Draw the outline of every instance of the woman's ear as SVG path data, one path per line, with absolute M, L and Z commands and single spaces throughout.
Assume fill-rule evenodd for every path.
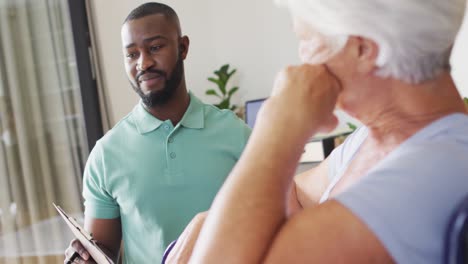
M 361 37 L 356 37 L 358 47 L 358 51 L 357 53 L 358 57 L 357 66 L 357 71 L 362 74 L 366 74 L 371 73 L 375 70 L 376 66 L 376 61 L 379 53 L 379 49 L 377 43 L 370 39 Z

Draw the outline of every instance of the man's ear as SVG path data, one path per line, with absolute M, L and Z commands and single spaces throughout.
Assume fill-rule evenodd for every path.
M 357 70 L 359 73 L 366 74 L 370 73 L 374 71 L 376 67 L 376 61 L 379 53 L 379 49 L 377 43 L 370 39 L 361 37 L 356 37 L 358 46 L 358 61 Z
M 188 37 L 189 36 L 183 36 L 180 38 L 179 45 L 179 52 L 182 59 L 185 60 L 187 56 L 189 49 L 190 41 Z

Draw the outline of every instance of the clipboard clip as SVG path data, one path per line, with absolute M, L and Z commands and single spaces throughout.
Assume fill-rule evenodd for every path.
M 59 213 L 63 215 L 76 229 L 89 241 L 94 241 L 93 237 L 92 239 L 92 234 L 81 228 L 80 226 L 75 219 L 67 215 L 65 211 L 59 206 L 57 206 L 54 202 L 53 205 Z

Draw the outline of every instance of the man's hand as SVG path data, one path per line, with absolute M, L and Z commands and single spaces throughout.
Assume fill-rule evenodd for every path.
M 185 229 L 181 235 L 178 239 L 176 244 L 168 256 L 166 263 L 169 264 L 183 264 L 188 263 L 199 234 L 207 215 L 207 211 L 196 215 Z
M 73 240 L 72 240 L 69 246 L 66 250 L 65 253 L 65 257 L 64 264 L 74 263 L 85 264 L 89 264 L 96 263 L 80 242 L 79 240 L 75 239 Z M 76 251 L 79 255 L 79 256 L 73 259 L 72 260 L 72 257 Z
M 287 129 L 290 133 L 294 131 L 298 132 L 298 136 L 309 138 L 313 133 L 320 132 L 327 132 L 333 129 L 339 123 L 333 112 L 337 99 L 341 89 L 339 81 L 326 67 L 321 65 L 315 66 L 306 64 L 298 66 L 291 66 L 283 70 L 277 75 L 271 97 L 265 103 L 261 110 L 257 119 L 256 125 L 260 126 L 265 125 L 269 127 L 274 126 L 274 130 L 282 128 Z
M 110 219 L 100 219 L 85 217 L 84 227 L 88 232 L 93 234 L 93 239 L 99 242 L 99 248 L 116 263 L 118 263 L 119 251 L 122 237 L 121 230 L 121 223 L 120 218 Z M 64 263 L 79 263 L 81 264 L 96 263 L 83 246 L 77 239 L 71 241 L 70 246 L 66 250 L 65 254 L 66 258 Z M 79 256 L 72 262 L 68 262 L 75 252 L 78 252 Z

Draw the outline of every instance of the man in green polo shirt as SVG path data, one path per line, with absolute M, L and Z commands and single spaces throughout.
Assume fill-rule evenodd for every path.
M 123 238 L 125 250 L 124 263 L 159 263 L 167 245 L 178 236 L 197 213 L 208 209 L 215 195 L 241 154 L 250 133 L 249 128 L 230 111 L 220 110 L 213 106 L 204 104 L 186 89 L 183 61 L 188 54 L 189 42 L 188 36 L 182 36 L 178 18 L 174 10 L 166 5 L 157 3 L 147 3 L 133 10 L 122 25 L 122 40 L 127 74 L 134 89 L 141 97 L 140 103 L 97 143 L 90 155 L 84 173 L 83 195 L 85 199 L 85 227 L 114 261 L 118 259 L 120 245 Z M 92 263 L 89 255 L 78 241 L 73 241 L 66 252 L 67 263 L 75 251 L 79 253 L 80 263 Z

